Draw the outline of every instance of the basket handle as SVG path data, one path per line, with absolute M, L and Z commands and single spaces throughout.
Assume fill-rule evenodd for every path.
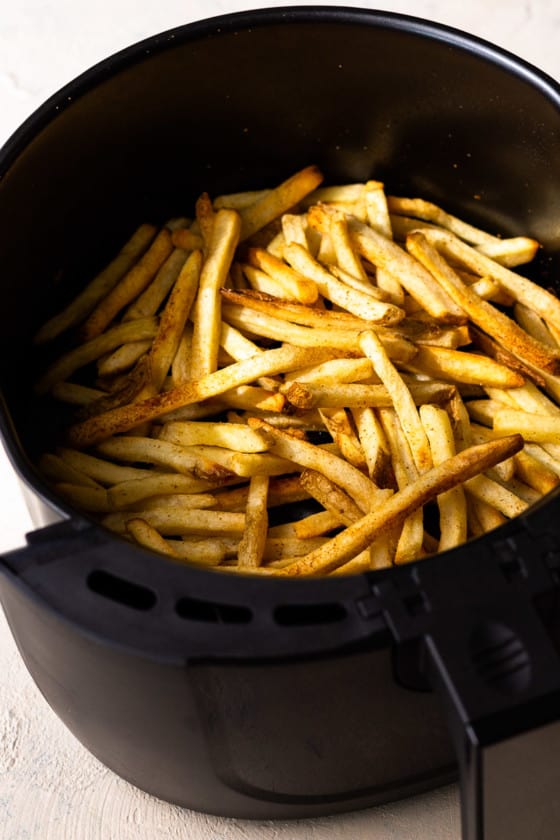
M 556 799 L 560 777 L 560 656 L 534 600 L 552 599 L 551 616 L 557 609 L 556 554 L 547 549 L 542 531 L 536 540 L 524 522 L 516 519 L 517 532 L 493 541 L 487 538 L 401 570 L 372 588 L 383 605 L 384 615 L 397 644 L 420 639 L 424 672 L 443 700 L 459 766 L 463 840 L 556 840 L 560 833 L 560 808 Z

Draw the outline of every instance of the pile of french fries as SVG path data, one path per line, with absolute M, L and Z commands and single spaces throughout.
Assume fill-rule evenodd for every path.
M 74 419 L 58 449 L 42 456 L 39 467 L 61 497 L 96 518 L 115 533 L 179 561 L 226 571 L 279 576 L 342 575 L 407 563 L 456 546 L 520 514 L 560 482 L 560 300 L 513 269 L 532 260 L 539 244 L 525 236 L 505 239 L 480 230 L 422 199 L 387 196 L 380 181 L 321 187 L 322 174 L 311 165 L 272 189 L 197 199 L 194 219 L 174 218 L 160 229 L 143 223 L 115 257 L 68 306 L 39 329 L 38 345 L 66 335 L 69 349 L 45 370 L 36 385 L 38 393 L 74 406 Z M 316 512 L 298 519 L 297 507 L 312 500 Z

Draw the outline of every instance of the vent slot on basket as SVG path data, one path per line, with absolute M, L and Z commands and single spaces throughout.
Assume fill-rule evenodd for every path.
M 287 604 L 276 607 L 274 614 L 274 618 L 277 624 L 283 626 L 301 626 L 327 624 L 338 622 L 344 620 L 347 616 L 346 608 L 340 603 L 334 602 L 332 603 L 306 604 Z
M 157 601 L 157 596 L 153 590 L 102 570 L 97 570 L 90 573 L 87 579 L 87 584 L 90 590 L 103 597 L 118 603 L 140 611 L 147 611 L 153 608 Z
M 196 599 L 187 597 L 183 597 L 176 604 L 176 612 L 180 617 L 185 619 L 206 622 L 232 624 L 246 624 L 251 622 L 252 618 L 252 612 L 248 607 L 214 602 Z

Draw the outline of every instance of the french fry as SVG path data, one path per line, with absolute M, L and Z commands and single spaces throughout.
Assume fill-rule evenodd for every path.
M 369 331 L 361 334 L 359 338 L 360 345 L 365 354 L 371 359 L 376 373 L 380 378 L 390 395 L 405 436 L 410 446 L 414 461 L 419 471 L 423 472 L 431 467 L 431 455 L 429 443 L 410 391 L 397 371 L 390 361 L 381 343 L 373 331 Z
M 186 324 L 178 344 L 176 352 L 171 364 L 171 376 L 174 388 L 186 384 L 190 379 L 190 366 L 192 342 L 192 328 L 190 324 Z
M 69 502 L 81 509 L 88 512 L 95 513 L 107 513 L 112 509 L 107 497 L 107 491 L 101 487 L 87 486 L 83 484 L 72 484 L 64 482 L 58 482 L 54 484 L 54 489 Z
M 334 276 L 316 260 L 311 255 L 306 249 L 295 243 L 286 246 L 284 250 L 284 257 L 292 267 L 300 273 L 314 282 L 323 297 L 363 320 L 374 322 L 394 323 L 402 319 L 402 313 L 398 308 L 390 304 L 378 301 L 368 292 L 360 291 L 343 283 Z
M 196 201 L 195 206 L 195 212 L 196 218 L 203 242 L 203 249 L 206 254 L 210 248 L 212 238 L 215 219 L 215 215 L 210 198 L 207 192 L 203 192 Z
M 145 340 L 141 341 L 135 341 L 124 344 L 108 355 L 100 359 L 97 365 L 97 369 L 99 377 L 111 377 L 122 373 L 132 368 L 135 364 L 152 346 L 152 340 Z
M 60 458 L 76 470 L 88 476 L 101 485 L 108 486 L 122 482 L 154 477 L 154 470 L 120 465 L 80 451 L 64 447 L 60 447 L 57 451 Z
M 504 289 L 511 294 L 513 298 L 533 310 L 545 320 L 556 328 L 560 328 L 560 301 L 551 292 L 527 279 L 522 275 L 511 270 L 472 248 L 451 234 L 444 231 L 432 230 L 425 232 L 425 237 L 441 251 L 450 258 L 461 262 L 469 269 L 481 275 L 487 275 L 497 279 Z
M 207 489 L 211 483 L 201 479 L 194 479 L 182 474 L 174 473 L 164 473 L 160 472 L 149 477 L 125 481 L 115 484 L 109 488 L 107 495 L 111 507 L 116 510 L 125 509 L 152 497 L 173 494 L 183 494 L 187 495 L 200 494 L 196 506 L 205 507 L 212 507 L 215 500 L 213 496 L 203 495 L 203 491 Z
M 464 310 L 475 324 L 524 361 L 550 373 L 560 372 L 560 356 L 558 352 L 534 339 L 526 333 L 513 321 L 486 301 L 482 301 L 463 283 L 427 237 L 432 235 L 436 232 L 430 231 L 426 233 L 411 233 L 407 239 L 407 249 L 430 270 L 442 287 Z M 436 244 L 441 245 L 439 238 Z
M 193 250 L 202 250 L 204 246 L 204 238 L 198 233 L 193 232 L 191 229 L 185 227 L 181 227 L 174 230 L 172 234 L 172 242 L 176 248 L 189 252 Z
M 345 491 L 323 474 L 311 469 L 306 469 L 301 472 L 300 481 L 302 487 L 341 523 L 345 525 L 349 525 L 361 518 L 363 514 L 360 508 Z
M 226 279 L 240 235 L 240 218 L 235 210 L 218 210 L 213 223 L 211 239 L 201 272 L 198 295 L 194 307 L 193 318 L 194 328 L 191 352 L 191 377 L 197 380 L 217 370 L 217 360 L 220 332 L 220 291 Z
M 522 448 L 524 439 L 519 435 L 513 435 L 467 449 L 421 475 L 416 481 L 396 493 L 357 522 L 332 538 L 328 543 L 279 571 L 282 576 L 296 576 L 330 571 L 350 560 L 366 548 L 380 535 L 435 497 L 479 473 L 483 472 L 505 458 L 510 457 Z
M 284 382 L 298 381 L 299 383 L 318 384 L 326 385 L 355 383 L 373 378 L 373 367 L 371 361 L 366 358 L 355 359 L 351 358 L 342 358 L 340 359 L 333 359 L 320 364 L 303 368 L 295 372 L 289 373 L 284 376 Z
M 245 240 L 290 209 L 316 188 L 324 178 L 316 166 L 311 166 L 301 170 L 276 187 L 260 197 L 256 202 L 240 209 L 242 223 L 240 239 Z
M 184 475 L 203 479 L 214 480 L 227 479 L 231 473 L 227 469 L 203 456 L 185 448 L 164 440 L 157 440 L 149 437 L 129 436 L 120 436 L 109 438 L 98 444 L 97 450 L 102 455 L 124 461 L 155 464 L 167 468 L 171 468 Z
M 412 361 L 407 363 L 407 367 L 427 374 L 435 378 L 457 383 L 476 384 L 500 388 L 519 388 L 524 384 L 525 380 L 519 373 L 500 363 L 483 355 L 436 346 L 421 346 Z
M 390 448 L 392 466 L 398 489 L 401 490 L 418 479 L 419 474 L 407 440 L 397 416 L 393 409 L 379 411 L 380 421 Z M 409 515 L 404 521 L 397 540 L 394 559 L 395 564 L 399 565 L 414 561 L 421 555 L 424 537 L 423 509 L 419 508 Z
M 327 430 L 330 434 L 345 459 L 351 464 L 364 472 L 367 470 L 367 464 L 360 441 L 353 428 L 345 408 L 321 408 L 319 411 Z
M 88 405 L 96 400 L 106 396 L 106 392 L 98 389 L 66 381 L 55 383 L 51 390 L 51 394 L 55 399 L 75 405 L 80 406 Z
M 544 495 L 554 489 L 560 482 L 560 478 L 557 473 L 548 467 L 538 459 L 534 457 L 526 451 L 523 450 L 516 455 L 514 459 L 517 476 L 540 494 Z
M 162 537 L 159 532 L 143 519 L 139 518 L 132 518 L 126 522 L 126 530 L 139 546 L 176 558 L 178 556 L 173 549 L 169 542 Z
M 306 441 L 295 438 L 283 430 L 277 429 L 258 418 L 252 418 L 248 421 L 250 427 L 260 432 L 270 440 L 270 452 L 323 474 L 346 491 L 355 501 L 363 511 L 367 511 L 381 492 L 373 482 L 357 469 L 339 457 Z
M 160 434 L 160 438 L 182 446 L 204 445 L 219 446 L 236 451 L 250 453 L 265 452 L 268 447 L 263 437 L 257 432 L 242 424 L 219 422 L 212 423 L 191 421 L 173 422 L 165 424 Z
M 153 225 L 142 224 L 135 232 L 115 257 L 64 310 L 45 323 L 37 333 L 34 341 L 39 344 L 52 340 L 65 331 L 79 324 L 131 269 L 140 258 L 156 234 L 157 230 Z
M 351 408 L 352 414 L 365 457 L 369 476 L 377 485 L 386 486 L 390 484 L 390 456 L 387 442 L 377 416 L 371 407 Z
M 505 408 L 501 407 L 496 410 L 493 420 L 493 427 L 499 434 L 509 434 L 512 429 L 522 434 L 525 439 L 532 442 L 560 444 L 560 417 L 554 416 L 535 415 L 519 410 Z
M 70 428 L 68 434 L 69 441 L 78 448 L 85 448 L 113 435 L 133 428 L 141 423 L 153 420 L 176 409 L 222 394 L 230 389 L 253 381 L 262 375 L 271 375 L 284 370 L 292 370 L 305 364 L 322 361 L 331 356 L 330 352 L 317 348 L 313 349 L 285 346 L 266 351 L 255 357 L 241 361 L 208 375 L 201 380 L 183 385 L 139 403 L 121 407 L 89 419 Z
M 147 287 L 128 307 L 123 315 L 123 321 L 133 320 L 154 315 L 171 290 L 178 277 L 180 272 L 184 265 L 188 255 L 186 250 L 175 247 L 159 269 L 151 282 Z
M 458 324 L 464 323 L 466 319 L 463 309 L 434 281 L 429 272 L 398 245 L 375 232 L 371 228 L 354 221 L 350 228 L 353 239 L 360 253 L 373 264 L 393 275 L 412 297 L 437 320 L 447 323 Z
M 479 245 L 495 245 L 501 242 L 498 238 L 481 230 L 446 212 L 440 207 L 430 202 L 417 198 L 405 198 L 393 196 L 387 196 L 387 203 L 390 212 L 401 216 L 414 217 L 450 231 L 467 242 Z
M 51 482 L 75 485 L 80 485 L 92 487 L 100 487 L 99 483 L 85 473 L 65 461 L 58 455 L 50 453 L 44 453 L 41 457 L 38 464 L 40 470 Z
M 336 408 L 347 407 L 352 409 L 369 407 L 382 408 L 391 407 L 394 403 L 394 398 L 388 388 L 384 385 L 345 384 L 319 385 L 312 383 L 301 383 L 297 380 L 280 387 L 290 403 L 299 408 L 306 410 L 313 408 Z M 413 403 L 419 405 L 425 402 L 443 403 L 452 397 L 454 386 L 447 383 L 428 381 L 419 381 L 405 386 L 409 390 Z
M 287 297 L 305 304 L 314 304 L 318 298 L 318 289 L 314 282 L 305 278 L 289 267 L 282 261 L 265 250 L 260 248 L 250 248 L 248 254 L 250 264 L 264 271 L 279 283 L 285 293 L 282 297 Z
M 258 475 L 251 478 L 246 509 L 246 527 L 239 544 L 238 557 L 238 564 L 241 569 L 258 567 L 262 563 L 268 527 L 268 514 L 267 501 L 269 482 L 269 475 Z
M 171 233 L 164 227 L 159 232 L 148 249 L 135 265 L 125 274 L 106 296 L 102 298 L 93 310 L 81 328 L 81 335 L 84 341 L 90 341 L 101 334 L 117 315 L 123 309 L 145 289 L 172 251 Z
M 215 210 L 224 208 L 240 210 L 250 206 L 266 196 L 271 192 L 268 188 L 262 190 L 246 191 L 235 193 L 221 195 L 214 199 L 213 204 Z
M 181 507 L 139 511 L 132 513 L 117 512 L 109 514 L 103 518 L 102 524 L 110 530 L 125 535 L 128 521 L 138 518 L 142 519 L 162 534 L 166 536 L 199 535 L 238 537 L 243 533 L 245 526 L 245 515 L 241 513 L 224 512 L 201 509 L 185 509 Z

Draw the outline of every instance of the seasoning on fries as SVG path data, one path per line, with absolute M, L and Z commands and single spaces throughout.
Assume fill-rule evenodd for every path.
M 514 269 L 532 260 L 540 246 L 530 237 L 505 238 L 477 227 L 420 198 L 388 196 L 381 181 L 323 187 L 318 167 L 308 166 L 273 188 L 213 197 L 203 192 L 192 209 L 193 221 L 180 215 L 160 227 L 142 223 L 110 262 L 63 311 L 51 317 L 35 336 L 41 347 L 66 340 L 66 350 L 40 373 L 35 389 L 44 399 L 61 402 L 74 415 L 52 452 L 43 453 L 38 466 L 58 494 L 120 536 L 171 559 L 227 572 L 278 576 L 344 575 L 415 561 L 485 533 L 521 513 L 560 483 L 560 300 Z

